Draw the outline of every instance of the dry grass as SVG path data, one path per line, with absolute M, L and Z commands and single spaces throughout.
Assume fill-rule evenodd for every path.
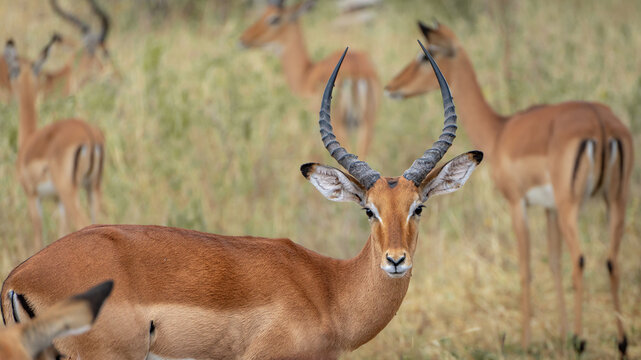
M 106 215 L 102 221 L 110 223 L 164 224 L 220 233 L 286 236 L 321 253 L 342 258 L 354 255 L 365 242 L 368 230 L 365 218 L 357 206 L 326 202 L 298 173 L 299 164 L 313 160 L 335 164 L 321 149 L 315 115 L 287 89 L 276 59 L 261 51 L 241 51 L 235 46 L 239 35 L 255 14 L 233 5 L 228 19 L 224 22 L 213 3 L 204 3 L 197 19 L 174 15 L 165 20 L 151 19 L 127 1 L 109 2 L 115 25 L 110 41 L 113 56 L 126 77 L 120 82 L 101 77 L 70 98 L 45 101 L 40 106 L 41 124 L 74 114 L 99 125 L 107 133 L 107 160 L 104 183 Z M 605 102 L 631 127 L 638 145 L 641 132 L 641 22 L 637 21 L 641 3 L 633 1 L 537 1 L 514 3 L 503 14 L 493 1 L 387 1 L 374 25 L 335 30 L 329 21 L 336 10 L 325 1 L 303 19 L 310 52 L 315 59 L 347 45 L 370 51 L 384 82 L 389 79 L 417 52 L 415 20 L 435 17 L 451 26 L 463 41 L 475 65 L 486 96 L 498 110 L 507 114 L 535 103 L 580 99 Z M 486 166 L 477 171 L 463 191 L 431 202 L 424 216 L 412 283 L 396 318 L 374 340 L 344 358 L 561 358 L 573 355 L 564 339 L 558 339 L 554 292 L 546 260 L 544 220 L 540 209 L 532 212 L 534 318 L 532 323 L 534 343 L 528 354 L 520 346 L 519 278 L 515 243 L 505 202 L 494 188 Z M 424 149 L 441 129 L 441 100 L 435 94 L 402 102 L 383 101 L 369 163 L 386 175 L 399 175 Z M 581 233 L 587 261 L 584 325 L 588 346 L 584 360 L 616 357 L 615 329 L 605 259 L 608 240 L 603 206 L 596 203 L 583 211 Z M 21 259 L 16 254 L 17 243 L 32 241 L 24 194 L 15 177 L 17 114 L 16 104 L 0 104 L 0 276 L 4 277 Z M 641 224 L 634 221 L 640 213 L 641 173 L 635 166 L 621 256 L 623 313 L 633 358 L 641 357 Z M 70 35 L 72 30 L 53 16 L 43 1 L 0 1 L 0 39 L 15 36 L 19 50 L 33 56 L 55 29 Z M 504 58 L 502 30 L 506 17 L 510 22 L 511 56 Z M 568 305 L 572 295 L 567 254 L 564 256 L 564 278 Z M 47 240 L 56 238 L 56 216 L 46 219 Z M 472 148 L 463 134 L 450 152 L 459 153 Z M 55 68 L 67 55 L 57 51 L 48 67 Z

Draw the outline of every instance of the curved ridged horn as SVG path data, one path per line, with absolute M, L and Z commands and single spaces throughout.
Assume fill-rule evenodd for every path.
M 89 25 L 70 13 L 65 12 L 59 5 L 56 0 L 50 0 L 50 3 L 54 11 L 61 17 L 75 26 L 79 28 L 83 35 L 85 35 L 89 33 L 91 29 Z
M 457 117 L 448 84 L 435 61 L 420 41 L 418 41 L 424 53 L 429 60 L 438 80 L 442 95 L 444 110 L 444 127 L 438 140 L 434 143 L 430 149 L 426 150 L 422 156 L 412 163 L 410 168 L 405 171 L 403 175 L 406 179 L 413 181 L 416 186 L 419 186 L 422 181 L 441 159 L 452 144 L 456 134 L 457 127 L 456 123 Z
M 92 10 L 99 18 L 101 23 L 101 28 L 99 36 L 99 44 L 103 45 L 107 37 L 110 27 L 110 20 L 106 12 L 97 4 L 96 0 L 89 0 Z
M 48 58 L 50 51 L 52 45 L 57 42 L 61 42 L 62 40 L 61 36 L 55 32 L 50 40 L 43 49 L 40 54 L 39 58 L 33 63 L 32 68 L 33 72 L 38 75 L 43 65 Z
M 280 7 L 278 8 L 283 8 L 284 6 L 284 0 L 269 0 L 268 3 L 273 6 Z
M 380 174 L 369 167 L 368 164 L 358 159 L 356 155 L 350 153 L 345 150 L 336 139 L 331 124 L 331 118 L 330 113 L 332 92 L 338 72 L 348 49 L 346 48 L 329 79 L 324 92 L 322 100 L 319 121 L 321 137 L 324 145 L 332 157 L 336 159 L 361 185 L 368 189 L 380 178 Z

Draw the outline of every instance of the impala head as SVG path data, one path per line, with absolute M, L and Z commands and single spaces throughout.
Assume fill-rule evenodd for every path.
M 445 126 L 438 140 L 399 177 L 384 177 L 341 147 L 333 133 L 330 116 L 331 94 L 337 74 L 347 50 L 346 49 L 329 80 L 323 96 L 319 121 L 323 143 L 332 156 L 346 169 L 347 173 L 332 167 L 314 163 L 308 163 L 301 166 L 301 172 L 324 196 L 333 201 L 353 201 L 363 207 L 370 223 L 372 239 L 376 255 L 380 260 L 380 268 L 393 278 L 399 278 L 405 276 L 411 268 L 418 235 L 418 225 L 425 202 L 431 197 L 455 191 L 462 186 L 482 159 L 482 152 L 474 151 L 463 154 L 436 169 L 436 165 L 448 149 L 455 137 L 456 125 L 456 115 L 449 88 L 436 63 L 427 51 L 423 49 L 440 84 L 445 110 Z
M 430 62 L 426 55 L 421 51 L 412 61 L 385 86 L 385 94 L 390 97 L 396 99 L 401 99 L 416 96 L 439 88 L 439 81 L 430 67 Z M 428 44 L 427 49 L 429 54 L 438 61 L 440 67 L 444 73 L 452 75 L 456 63 L 461 57 L 456 55 L 461 51 L 459 43 L 455 35 L 448 27 L 436 23 L 431 27 L 419 21 L 418 25 Z
M 31 62 L 19 57 L 13 39 L 7 41 L 3 54 L 4 58 L 9 70 L 9 75 L 12 87 L 18 87 L 23 89 L 27 89 L 33 93 L 37 92 L 38 82 L 38 77 L 44 64 L 48 58 L 49 54 L 54 43 L 58 43 L 63 40 L 58 34 L 54 34 L 50 40 L 43 49 L 38 57 L 35 61 Z M 19 89 L 14 89 L 15 94 L 20 94 Z
M 91 56 L 93 56 L 98 48 L 102 51 L 103 55 L 108 56 L 108 51 L 105 44 L 110 27 L 110 20 L 106 12 L 98 5 L 97 0 L 87 0 L 93 12 L 100 20 L 100 30 L 96 32 L 93 31 L 90 25 L 71 13 L 66 11 L 60 7 L 57 0 L 50 0 L 50 3 L 54 12 L 66 21 L 79 30 L 83 38 L 84 47 Z
M 53 306 L 31 321 L 19 324 L 0 330 L 0 359 L 7 360 L 58 359 L 59 355 L 51 345 L 54 339 L 72 335 L 77 335 L 88 331 L 96 318 L 105 300 L 110 294 L 113 287 L 113 281 L 109 280 L 100 284 L 85 292 Z
M 284 0 L 269 0 L 268 6 L 258 20 L 245 30 L 241 36 L 240 41 L 241 45 L 245 47 L 280 46 L 284 34 L 290 26 L 296 22 L 300 15 L 301 15 L 313 7 L 315 0 L 307 0 L 291 6 L 285 6 Z

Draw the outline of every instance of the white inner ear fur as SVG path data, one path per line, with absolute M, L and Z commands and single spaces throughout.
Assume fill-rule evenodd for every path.
M 320 165 L 316 165 L 313 172 L 309 176 L 309 181 L 329 200 L 342 202 L 353 201 L 363 206 L 365 205 L 365 191 L 359 186 L 355 184 L 344 174 L 339 170 L 331 167 Z
M 463 154 L 453 159 L 444 166 L 436 177 L 433 178 L 429 183 L 425 185 L 421 192 L 423 201 L 425 201 L 430 197 L 453 192 L 459 189 L 467 180 L 477 165 L 476 161 L 470 158 L 469 154 Z

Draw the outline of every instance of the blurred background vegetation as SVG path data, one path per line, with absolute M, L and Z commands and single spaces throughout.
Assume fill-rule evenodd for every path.
M 287 88 L 278 60 L 263 50 L 242 50 L 236 45 L 241 31 L 255 20 L 264 5 L 262 1 L 188 0 L 101 1 L 114 23 L 108 41 L 111 54 L 124 78 L 117 80 L 107 72 L 71 96 L 44 100 L 39 103 L 40 125 L 68 117 L 83 117 L 105 131 L 107 160 L 104 176 L 105 223 L 161 224 L 224 234 L 286 237 L 323 254 L 343 258 L 357 254 L 368 236 L 368 220 L 355 205 L 328 202 L 306 182 L 297 169 L 303 162 L 318 161 L 336 165 L 321 146 L 316 115 Z M 519 1 L 497 0 L 384 0 L 370 23 L 338 28 L 334 23 L 338 11 L 334 1 L 322 1 L 301 19 L 311 57 L 317 60 L 346 46 L 369 51 L 385 84 L 417 53 L 417 20 L 437 19 L 455 31 L 469 53 L 488 101 L 501 113 L 510 113 L 537 103 L 583 100 L 606 102 L 631 129 L 637 146 L 635 157 L 640 160 L 641 109 L 641 2 L 625 0 Z M 494 359 L 528 357 L 543 359 L 573 357 L 568 341 L 557 337 L 556 300 L 547 261 L 543 210 L 533 209 L 531 219 L 533 262 L 533 346 L 527 351 L 520 348 L 519 280 L 516 247 L 506 204 L 491 182 L 488 165 L 482 166 L 461 192 L 432 201 L 424 213 L 412 283 L 397 316 L 374 340 L 344 358 L 443 358 Z M 383 99 L 368 163 L 388 176 L 399 175 L 438 136 L 442 121 L 441 99 L 436 93 L 401 102 Z M 584 359 L 613 358 L 617 355 L 614 318 L 605 261 L 608 242 L 604 206 L 595 201 L 582 214 L 581 233 L 587 263 L 584 326 L 588 346 Z M 0 104 L 0 275 L 3 279 L 22 259 L 15 253 L 19 242 L 30 243 L 32 235 L 26 201 L 15 172 L 18 120 L 16 103 Z M 641 173 L 635 165 L 621 255 L 621 300 L 632 359 L 641 357 L 641 223 L 634 221 L 640 216 Z M 0 41 L 15 37 L 19 52 L 33 58 L 54 31 L 78 39 L 76 32 L 52 13 L 47 1 L 37 0 L 0 0 Z M 46 242 L 54 242 L 58 229 L 54 203 L 45 203 Z M 563 272 L 568 306 L 572 295 L 568 253 L 564 253 Z M 472 149 L 463 129 L 448 156 Z M 67 0 L 61 5 L 91 19 L 85 2 Z M 57 69 L 70 54 L 55 49 L 46 69 Z

